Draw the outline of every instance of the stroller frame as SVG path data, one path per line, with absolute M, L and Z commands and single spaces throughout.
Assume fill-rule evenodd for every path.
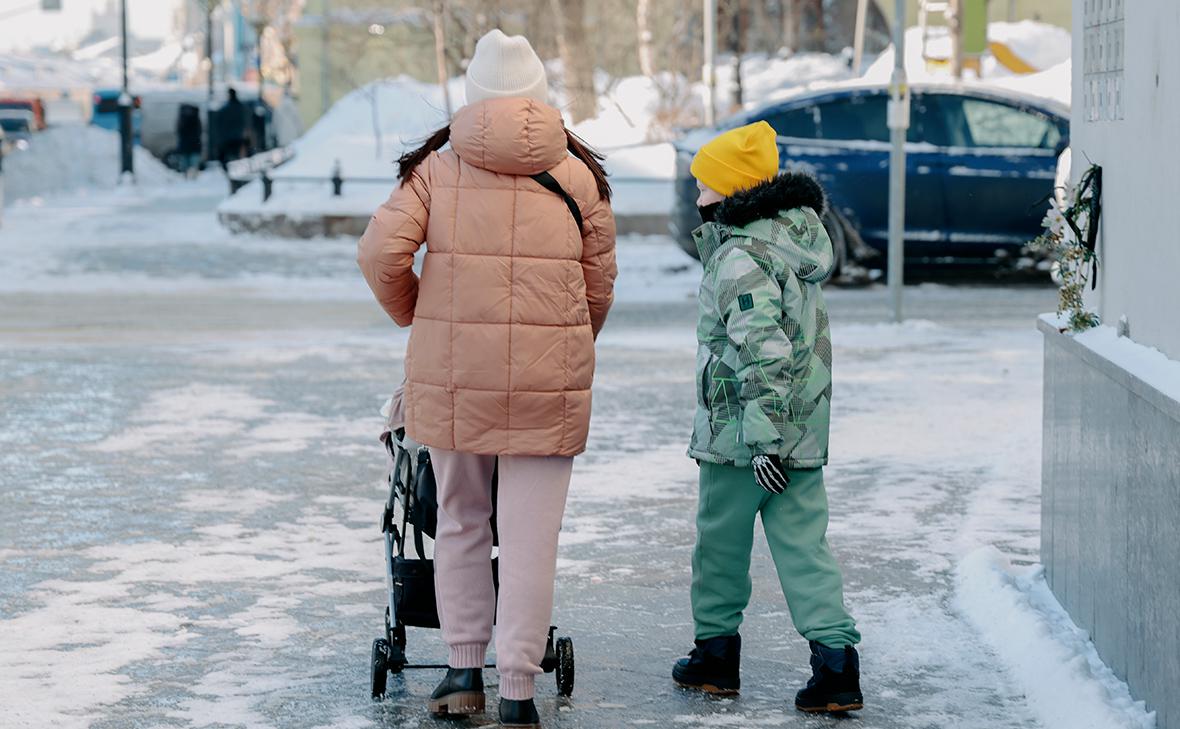
M 387 602 L 384 619 L 384 636 L 373 641 L 371 656 L 371 691 L 373 700 L 380 700 L 386 694 L 388 674 L 401 674 L 406 669 L 447 669 L 447 664 L 409 663 L 406 655 L 407 637 L 405 620 L 398 613 L 398 591 L 404 594 L 415 587 L 423 589 L 420 580 L 414 583 L 402 580 L 395 569 L 395 559 L 405 559 L 409 527 L 414 527 L 413 541 L 419 564 L 433 574 L 433 560 L 425 559 L 422 538 L 424 524 L 414 521 L 412 514 L 434 513 L 438 505 L 422 501 L 418 491 L 419 481 L 424 475 L 423 469 L 431 469 L 428 449 L 407 439 L 403 427 L 382 434 L 382 440 L 393 463 L 388 478 L 390 490 L 381 520 L 386 570 Z M 541 667 L 545 673 L 554 673 L 559 695 L 566 697 L 572 695 L 574 680 L 574 656 L 572 640 L 568 637 L 555 638 L 556 626 L 550 626 Z M 399 502 L 401 506 L 400 528 L 395 519 Z M 435 627 L 438 618 L 435 613 L 433 624 L 419 627 Z M 495 535 L 495 516 L 493 512 L 492 527 Z M 496 664 L 488 663 L 485 668 L 494 668 Z

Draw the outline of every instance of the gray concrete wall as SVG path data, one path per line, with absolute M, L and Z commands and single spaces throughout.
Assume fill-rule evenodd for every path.
M 1130 685 L 1133 695 L 1158 713 L 1158 729 L 1180 729 L 1180 496 L 1180 404 L 1089 349 L 1041 322 L 1045 338 L 1042 528 L 1042 557 L 1051 589 L 1079 626 L 1089 631 L 1100 655 L 1116 674 Z

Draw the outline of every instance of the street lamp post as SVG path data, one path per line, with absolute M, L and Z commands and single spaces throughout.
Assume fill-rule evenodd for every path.
M 122 88 L 118 100 L 120 120 L 121 154 L 121 182 L 127 175 L 134 176 L 133 163 L 133 142 L 132 111 L 133 101 L 129 90 L 128 67 L 128 43 L 127 0 L 121 0 L 122 79 Z
M 903 289 L 906 162 L 905 146 L 910 114 L 910 98 L 905 63 L 905 0 L 896 0 L 893 32 L 895 62 L 890 84 L 890 98 L 888 108 L 888 124 L 891 134 L 887 269 L 893 321 L 899 322 L 903 321 L 902 298 Z
M 705 125 L 710 127 L 715 124 L 715 94 L 716 90 L 715 79 L 716 27 L 717 0 L 704 0 L 703 15 L 703 46 L 703 65 L 702 72 L 705 91 L 705 102 L 704 119 Z
M 206 145 L 206 159 L 210 161 L 214 160 L 213 137 L 213 131 L 214 73 L 213 48 L 213 14 L 216 4 L 216 0 L 205 0 L 206 21 L 205 44 L 205 52 L 207 67 Z

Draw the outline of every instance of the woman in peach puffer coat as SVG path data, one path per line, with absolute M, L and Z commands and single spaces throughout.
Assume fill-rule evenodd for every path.
M 545 69 L 526 39 L 493 30 L 480 40 L 466 74 L 467 102 L 448 126 L 399 161 L 401 184 L 374 216 L 360 242 L 358 262 L 378 301 L 399 326 L 413 325 L 406 358 L 405 416 L 408 435 L 430 448 L 438 482 L 439 513 L 435 552 L 436 590 L 442 632 L 450 651 L 448 674 L 431 697 L 430 710 L 438 714 L 474 714 L 484 709 L 482 670 L 495 616 L 502 726 L 539 727 L 532 686 L 543 656 L 552 609 L 557 542 L 575 455 L 585 450 L 590 417 L 595 339 L 613 302 L 615 226 L 600 157 L 565 129 L 559 112 L 549 104 Z M 499 604 L 497 609 L 489 560 L 492 473 L 498 462 Z M 532 177 L 547 172 L 572 199 L 582 220 L 580 231 L 568 202 Z M 420 281 L 412 269 L 414 254 L 424 242 L 427 248 Z

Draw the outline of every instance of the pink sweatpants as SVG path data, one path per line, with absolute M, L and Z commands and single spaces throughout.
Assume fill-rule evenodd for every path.
M 443 636 L 450 650 L 449 665 L 454 668 L 483 667 L 495 618 L 497 662 L 501 697 L 521 701 L 534 696 L 534 678 L 540 672 L 552 612 L 558 536 L 572 472 L 573 458 L 499 456 L 497 518 L 499 542 L 499 607 L 489 567 L 493 540 L 489 521 L 492 513 L 491 482 L 498 457 L 430 449 L 438 485 L 438 527 L 434 553 L 437 603 Z

